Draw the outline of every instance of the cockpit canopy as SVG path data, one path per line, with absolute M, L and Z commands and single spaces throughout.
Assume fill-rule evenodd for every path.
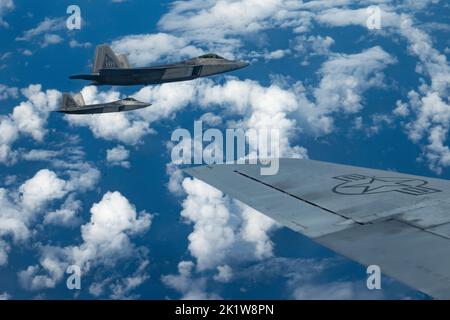
M 208 54 L 204 54 L 206 55 L 199 56 L 199 58 L 210 59 L 220 59 L 224 60 L 224 58 L 216 54 L 210 53 Z
M 130 97 L 128 97 L 122 100 L 126 101 L 138 101 L 135 99 Z

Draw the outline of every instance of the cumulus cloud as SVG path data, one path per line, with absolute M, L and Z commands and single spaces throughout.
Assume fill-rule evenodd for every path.
M 13 0 L 0 0 L 0 26 L 3 27 L 8 27 L 9 25 L 3 18 L 6 13 L 12 11 L 14 8 L 14 4 Z
M 35 220 L 40 211 L 48 202 L 62 197 L 64 193 L 58 189 L 63 186 L 64 181 L 57 178 L 55 174 L 49 170 L 43 169 L 32 178 L 23 183 L 16 192 L 2 188 L 0 188 L 0 202 L 2 209 L 0 213 L 0 265 L 5 265 L 8 261 L 8 254 L 11 248 L 9 241 L 10 238 L 16 244 L 26 240 L 31 236 L 30 225 Z M 43 191 L 42 196 L 35 191 Z M 47 186 L 49 190 L 43 190 Z
M 318 72 L 322 75 L 319 85 L 314 91 L 317 108 L 320 114 L 326 115 L 341 110 L 347 113 L 355 113 L 359 111 L 363 108 L 362 101 L 362 94 L 368 89 L 372 87 L 382 87 L 384 77 L 381 71 L 389 65 L 394 63 L 395 59 L 386 52 L 380 47 L 376 46 L 356 54 L 343 54 L 335 55 L 323 64 Z
M 41 43 L 41 47 L 44 48 L 50 45 L 57 44 L 63 41 L 63 38 L 60 36 L 56 34 L 45 34 Z
M 41 47 L 45 47 L 49 45 L 58 43 L 64 40 L 60 36 L 54 33 L 63 30 L 65 27 L 65 20 L 63 17 L 53 18 L 49 18 L 47 17 L 42 21 L 35 27 L 31 29 L 25 31 L 21 36 L 16 38 L 17 41 L 31 41 L 37 39 Z
M 258 82 L 250 80 L 238 80 L 230 77 L 223 85 L 214 85 L 210 84 L 200 89 L 198 96 L 198 103 L 205 108 L 210 108 L 213 106 L 223 106 L 225 115 L 230 114 L 236 114 L 241 116 L 242 120 L 237 122 L 229 123 L 229 127 L 235 127 L 245 129 L 263 130 L 278 129 L 280 137 L 279 146 L 281 156 L 292 157 L 304 157 L 306 154 L 306 150 L 298 146 L 291 146 L 290 139 L 296 132 L 296 122 L 295 118 L 292 114 L 299 108 L 299 97 L 295 94 L 294 90 L 284 89 L 274 84 L 267 87 L 262 86 Z M 250 141 L 250 149 L 255 150 L 254 142 Z M 292 115 L 289 119 L 288 115 Z
M 116 40 L 112 43 L 112 47 L 115 52 L 127 55 L 130 62 L 136 66 L 145 66 L 161 60 L 168 62 L 181 59 L 190 58 L 201 55 L 204 51 L 190 44 L 186 39 L 165 33 L 157 33 L 153 34 L 129 35 Z
M 91 219 L 89 223 L 81 227 L 82 238 L 85 242 L 80 246 L 74 249 L 77 264 L 82 266 L 94 257 L 105 261 L 114 261 L 118 258 L 131 255 L 133 250 L 133 245 L 130 241 L 130 237 L 148 230 L 151 223 L 151 215 L 144 211 L 138 213 L 135 208 L 126 198 L 117 192 L 107 192 L 100 202 L 94 204 L 91 209 Z
M 106 158 L 108 162 L 112 165 L 126 167 L 124 168 L 129 168 L 130 166 L 130 162 L 126 160 L 129 158 L 130 152 L 124 146 L 120 145 L 117 145 L 119 146 L 113 148 L 106 151 Z
M 221 265 L 223 266 L 218 266 L 217 269 L 218 273 L 214 276 L 214 280 L 225 283 L 230 282 L 233 276 L 233 271 L 231 267 L 227 265 Z
M 42 141 L 47 131 L 45 127 L 49 112 L 55 109 L 60 98 L 60 93 L 56 90 L 50 90 L 42 91 L 42 85 L 31 85 L 21 90 L 21 93 L 28 99 L 22 102 L 13 109 L 12 113 L 0 116 L 0 130 L 2 134 L 0 138 L 0 162 L 7 163 L 14 162 L 16 155 L 11 148 L 13 143 L 18 139 L 20 135 L 28 135 L 38 142 Z
M 384 3 L 382 13 L 382 23 L 387 35 L 394 34 L 400 35 L 407 41 L 409 53 L 420 59 L 415 70 L 420 74 L 429 78 L 429 82 L 422 81 L 421 86 L 416 90 L 409 91 L 408 102 L 398 101 L 393 114 L 403 117 L 407 116 L 412 112 L 416 119 L 406 121 L 406 130 L 410 139 L 423 146 L 423 158 L 428 162 L 431 169 L 439 173 L 443 167 L 449 167 L 447 139 L 449 127 L 447 115 L 449 107 L 448 97 L 450 89 L 450 68 L 446 57 L 433 47 L 433 42 L 430 36 L 417 25 L 411 13 L 434 2 L 432 1 L 425 1 L 416 6 L 410 2 L 397 7 Z M 317 15 L 317 21 L 321 23 L 336 26 L 359 25 L 365 27 L 367 15 L 363 9 L 332 8 Z M 396 13 L 396 8 L 400 11 L 410 11 L 410 13 Z
M 32 156 L 27 159 L 29 161 L 34 160 L 45 161 L 50 164 L 51 169 L 42 169 L 38 171 L 31 177 L 16 187 L 17 177 L 10 175 L 5 183 L 10 189 L 0 188 L 0 205 L 2 209 L 0 213 L 0 265 L 6 265 L 8 254 L 14 245 L 27 241 L 35 235 L 35 229 L 41 221 L 46 225 L 73 226 L 79 223 L 79 218 L 77 214 L 80 209 L 81 203 L 76 198 L 76 194 L 90 190 L 95 186 L 98 181 L 100 174 L 96 168 L 84 160 L 84 154 L 77 149 L 67 147 L 60 151 L 64 154 L 65 160 L 60 159 L 61 153 L 49 150 L 43 153 L 37 151 L 26 153 Z M 57 210 L 50 210 L 60 201 L 64 201 Z M 51 158 L 46 154 L 52 154 Z
M 195 0 L 189 3 L 183 2 L 174 2 L 168 13 L 161 18 L 158 25 L 161 30 L 176 34 L 195 43 L 200 43 L 211 50 L 215 50 L 226 56 L 232 57 L 236 54 L 235 50 L 243 44 L 240 37 L 259 32 L 270 28 L 290 26 L 294 28 L 298 28 L 305 24 L 304 14 L 298 14 L 294 11 L 300 4 L 293 1 L 279 0 L 258 1 L 254 0 L 216 1 L 212 0 L 204 1 Z
M 64 247 L 48 246 L 42 247 L 39 264 L 33 265 L 18 273 L 19 279 L 23 287 L 30 290 L 37 290 L 54 287 L 62 278 L 67 266 L 73 264 L 78 265 L 85 274 L 92 268 L 99 266 L 108 267 L 115 267 L 119 261 L 130 259 L 138 262 L 138 267 L 135 273 L 134 277 L 118 282 L 108 279 L 109 286 L 117 297 L 128 292 L 145 281 L 148 277 L 145 273 L 147 262 L 145 249 L 136 247 L 130 239 L 147 231 L 150 227 L 152 216 L 145 211 L 137 212 L 135 207 L 120 192 L 106 192 L 100 202 L 93 204 L 90 210 L 91 218 L 89 222 L 81 226 L 81 235 L 82 241 L 81 245 Z M 89 289 L 94 294 L 101 291 L 101 283 Z
M 197 270 L 203 270 L 212 269 L 236 259 L 259 260 L 273 255 L 273 247 L 268 235 L 277 225 L 274 221 L 243 205 L 238 204 L 226 197 L 218 190 L 213 188 L 197 179 L 186 178 L 181 185 L 188 196 L 182 203 L 183 209 L 180 214 L 188 222 L 194 224 L 194 231 L 188 236 L 190 253 L 197 259 Z
M 18 98 L 18 89 L 15 87 L 9 87 L 5 85 L 1 84 L 0 85 L 0 101 L 3 100 L 5 100 L 11 98 Z
M 65 181 L 57 177 L 57 176 L 54 172 L 47 169 L 43 169 L 34 174 L 36 175 L 20 186 L 19 191 L 21 204 L 25 210 L 36 211 L 47 205 L 45 204 L 50 201 L 61 198 L 66 194 L 65 187 Z
M 109 292 L 109 297 L 114 300 L 137 299 L 139 298 L 139 295 L 133 294 L 133 290 L 142 285 L 146 281 L 150 278 L 146 270 L 148 266 L 149 262 L 146 260 L 141 262 L 137 269 L 130 275 L 125 277 L 109 277 L 99 282 L 95 282 L 89 286 L 89 293 L 96 297 L 103 295 Z
M 295 53 L 295 57 L 302 59 L 302 65 L 309 65 L 309 57 L 320 56 L 328 56 L 332 54 L 330 48 L 335 42 L 335 40 L 329 36 L 325 36 L 323 37 L 319 35 L 318 36 L 310 35 L 312 36 L 301 35 L 296 37 L 291 41 L 290 45 Z
M 78 214 L 82 208 L 82 202 L 75 199 L 75 196 L 72 192 L 66 199 L 59 209 L 47 213 L 44 218 L 44 224 L 51 225 L 63 226 L 68 227 L 78 226 L 81 222 L 81 217 L 78 216 Z
M 166 172 L 169 177 L 169 181 L 167 185 L 168 190 L 173 194 L 176 195 L 184 195 L 184 192 L 182 186 L 182 182 L 184 178 L 184 174 L 183 173 L 179 168 L 177 164 L 171 162 L 166 165 Z
M 199 118 L 199 121 L 201 121 L 206 124 L 210 126 L 217 126 L 222 124 L 222 119 L 221 117 L 210 112 L 208 112 L 204 114 Z
M 162 276 L 161 280 L 165 285 L 182 294 L 181 299 L 188 300 L 196 300 L 219 299 L 220 297 L 215 294 L 211 294 L 207 292 L 207 278 L 203 277 L 195 277 L 193 273 L 195 265 L 192 261 L 181 261 L 178 265 L 178 274 L 172 275 L 166 275 Z

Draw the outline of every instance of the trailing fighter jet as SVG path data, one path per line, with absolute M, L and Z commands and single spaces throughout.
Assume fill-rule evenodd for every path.
M 144 108 L 150 106 L 151 104 L 138 101 L 134 99 L 129 97 L 124 99 L 111 102 L 98 104 L 86 105 L 83 98 L 81 94 L 77 94 L 72 97 L 69 93 L 63 93 L 61 109 L 57 110 L 57 112 L 65 113 L 70 114 L 88 114 L 107 113 L 129 111 Z
M 124 86 L 135 85 L 146 85 L 191 80 L 199 77 L 203 77 L 228 72 L 246 67 L 249 63 L 242 61 L 232 60 L 228 60 L 215 54 L 207 54 L 188 60 L 173 64 L 136 68 L 131 68 L 126 55 L 115 55 L 111 48 L 107 45 L 100 45 L 96 48 L 92 74 L 76 75 L 70 76 L 70 79 L 76 79 L 91 80 L 93 85 L 120 85 Z
M 252 207 L 287 227 L 312 239 L 318 243 L 366 266 L 373 265 L 379 266 L 382 272 L 407 284 L 435 298 L 450 299 L 450 181 L 446 180 L 310 160 L 290 159 L 280 159 L 278 173 L 274 175 L 261 175 L 260 170 L 261 165 L 230 164 L 202 166 L 187 169 L 186 172 Z

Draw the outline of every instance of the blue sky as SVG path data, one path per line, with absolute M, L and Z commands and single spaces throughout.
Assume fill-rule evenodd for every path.
M 243 206 L 202 183 L 182 175 L 178 167 L 170 162 L 170 136 L 177 127 L 192 131 L 194 121 L 207 114 L 206 128 L 264 128 L 269 123 L 280 130 L 283 140 L 282 157 L 301 157 L 449 179 L 450 153 L 448 148 L 449 110 L 449 5 L 444 1 L 340 1 L 293 2 L 280 0 L 260 1 L 120 1 L 34 1 L 0 0 L 0 249 L 0 297 L 16 299 L 49 298 L 119 298 L 164 299 L 197 298 L 254 299 L 425 299 L 429 297 L 384 276 L 381 291 L 366 290 L 366 269 Z M 194 81 L 147 87 L 93 87 L 84 82 L 67 79 L 70 74 L 90 72 L 95 44 L 108 43 L 115 51 L 127 54 L 132 65 L 141 66 L 177 61 L 210 52 L 251 62 L 249 67 L 232 73 Z M 81 92 L 88 104 L 110 101 L 131 95 L 153 106 L 137 112 L 96 116 L 66 116 L 50 112 L 58 108 L 61 92 Z M 82 290 L 67 290 L 65 269 L 72 264 L 81 265 Z M 65 26 L 67 6 L 73 4 L 81 7 L 82 29 L 69 31 Z M 369 30 L 366 26 L 368 5 L 381 5 L 381 30 Z

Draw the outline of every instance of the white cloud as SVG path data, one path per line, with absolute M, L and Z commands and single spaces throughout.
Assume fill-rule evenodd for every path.
M 139 116 L 151 123 L 162 119 L 171 118 L 175 118 L 177 112 L 184 108 L 191 103 L 195 102 L 196 95 L 203 81 L 195 80 L 193 81 L 173 83 L 168 83 L 156 86 L 148 86 L 143 88 L 134 94 L 133 97 L 141 101 L 147 101 L 153 105 L 149 108 L 142 109 L 139 113 Z
M 73 39 L 69 41 L 69 46 L 72 48 L 89 48 L 93 45 L 89 42 L 85 42 L 81 43 L 76 40 Z
M 0 235 L 0 265 L 6 264 L 9 251 L 13 246 L 28 240 L 36 235 L 34 228 L 39 225 L 40 219 L 44 217 L 43 224 L 54 224 L 68 226 L 79 224 L 77 213 L 81 202 L 75 199 L 75 192 L 84 192 L 93 188 L 99 179 L 100 174 L 98 170 L 84 160 L 84 154 L 77 149 L 69 148 L 64 148 L 61 154 L 57 152 L 52 153 L 59 155 L 64 154 L 66 161 L 35 152 L 33 157 L 29 159 L 48 161 L 56 171 L 45 169 L 40 170 L 32 177 L 17 187 L 8 189 L 0 188 Z M 48 210 L 54 203 L 62 200 L 69 194 L 59 209 L 54 211 Z M 5 185 L 17 184 L 13 176 L 14 180 Z M 63 175 L 68 178 L 63 179 Z
M 193 270 L 196 265 L 191 261 L 181 261 L 178 265 L 178 275 L 165 275 L 161 277 L 162 282 L 167 286 L 173 289 L 182 294 L 181 299 L 186 300 L 196 300 L 219 299 L 220 297 L 214 294 L 210 294 L 206 292 L 207 279 L 203 277 L 194 278 L 193 274 Z
M 117 192 L 106 192 L 100 202 L 94 204 L 91 208 L 91 218 L 89 222 L 81 226 L 82 243 L 77 246 L 58 247 L 50 246 L 42 247 L 39 265 L 30 266 L 26 269 L 18 273 L 19 279 L 23 287 L 30 290 L 37 290 L 54 287 L 62 278 L 67 266 L 73 264 L 79 265 L 84 273 L 97 266 L 108 267 L 115 267 L 117 262 L 126 259 L 137 261 L 139 265 L 134 277 L 119 283 L 112 283 L 110 287 L 117 296 L 127 293 L 149 277 L 144 273 L 146 266 L 146 250 L 142 248 L 136 248 L 130 238 L 143 233 L 149 229 L 151 222 L 151 215 L 143 211 L 137 212 L 135 207 L 121 193 Z M 97 283 L 90 291 L 94 293 L 101 291 L 101 286 Z
M 189 222 L 194 224 L 194 231 L 188 236 L 190 253 L 197 259 L 197 267 L 199 271 L 216 268 L 220 265 L 227 264 L 237 260 L 259 260 L 271 256 L 273 248 L 267 234 L 278 225 L 273 221 L 243 205 L 234 203 L 219 191 L 196 179 L 185 178 L 182 184 L 184 190 L 187 194 L 187 198 L 182 203 L 183 209 L 180 215 Z M 255 223 L 254 227 L 249 225 Z
M 51 275 L 43 275 L 39 274 L 41 269 L 38 265 L 34 266 L 30 266 L 26 269 L 22 271 L 18 272 L 18 278 L 20 285 L 24 288 L 28 290 L 41 290 L 47 288 L 51 288 L 55 286 L 58 279 L 62 278 L 64 273 L 64 269 L 60 268 L 54 261 L 49 259 L 45 259 L 45 260 L 41 262 Z
M 383 33 L 387 35 L 397 34 L 403 37 L 408 42 L 408 49 L 411 54 L 418 57 L 419 62 L 416 68 L 417 72 L 429 78 L 429 84 L 423 83 L 418 89 L 408 94 L 408 105 L 401 101 L 397 102 L 397 107 L 393 113 L 399 116 L 407 116 L 412 111 L 416 118 L 406 123 L 406 127 L 408 135 L 412 141 L 423 145 L 423 156 L 428 162 L 431 169 L 439 173 L 443 167 L 449 166 L 448 157 L 447 135 L 449 128 L 446 114 L 449 107 L 448 99 L 450 88 L 450 69 L 446 57 L 433 47 L 433 42 L 430 36 L 416 25 L 412 16 L 405 13 L 395 14 L 396 9 L 385 4 L 381 13 Z M 365 27 L 367 16 L 363 9 L 353 9 L 333 8 L 319 13 L 315 16 L 319 22 L 334 26 L 358 25 Z M 410 1 L 396 7 L 401 10 L 414 11 L 436 2 L 426 0 L 415 5 Z M 429 105 L 434 103 L 439 107 L 433 107 Z
M 275 221 L 250 207 L 238 202 L 238 205 L 242 211 L 242 215 L 243 223 L 241 231 L 242 239 L 251 243 L 254 244 L 254 254 L 257 259 L 263 259 L 272 256 L 273 252 L 273 244 L 269 236 L 271 230 L 280 226 Z
M 10 250 L 10 245 L 6 242 L 2 240 L 0 240 L 0 266 L 6 265 L 8 261 L 8 254 Z M 1 230 L 3 234 L 3 232 L 6 230 Z
M 199 120 L 208 125 L 214 127 L 222 124 L 222 118 L 210 112 L 207 112 L 200 117 Z
M 15 124 L 10 117 L 4 116 L 0 118 L 0 132 L 2 133 L 0 136 L 0 162 L 7 163 L 12 160 L 14 153 L 11 152 L 11 146 L 13 142 L 17 139 L 19 135 L 19 131 Z
M 433 46 L 432 40 L 426 33 L 415 27 L 412 23 L 411 19 L 403 18 L 400 28 L 400 33 L 406 38 L 409 43 L 409 48 L 410 52 L 418 57 L 420 61 L 417 67 L 418 71 L 430 78 L 430 84 L 423 84 L 418 91 L 411 91 L 408 95 L 409 100 L 408 102 L 409 106 L 408 110 L 412 110 L 416 118 L 406 125 L 407 131 L 411 140 L 415 142 L 424 144 L 424 156 L 427 160 L 431 169 L 437 172 L 441 172 L 443 167 L 450 167 L 450 152 L 448 146 L 448 133 L 450 125 L 450 104 L 448 99 L 450 90 L 450 68 L 445 55 L 440 54 Z
M 33 52 L 31 50 L 27 49 L 23 50 L 20 52 L 25 56 L 32 56 L 33 54 Z
M 335 43 L 334 39 L 328 36 L 323 37 L 319 35 L 318 36 L 310 35 L 312 36 L 300 35 L 290 42 L 296 57 L 302 59 L 302 65 L 306 65 L 309 64 L 308 59 L 313 56 L 326 56 L 331 55 L 330 47 Z
M 333 56 L 321 66 L 319 72 L 322 77 L 318 87 L 313 91 L 317 102 L 317 107 L 321 113 L 326 114 L 336 111 L 341 110 L 347 113 L 354 113 L 359 111 L 363 108 L 362 103 L 362 94 L 368 89 L 372 87 L 382 87 L 384 78 L 381 71 L 389 65 L 394 63 L 395 59 L 386 52 L 380 47 L 376 46 L 356 54 L 340 54 Z
M 72 227 L 76 226 L 81 224 L 81 217 L 77 215 L 82 208 L 82 203 L 80 200 L 76 200 L 73 193 L 67 197 L 65 201 L 58 210 L 52 211 L 47 213 L 44 218 L 44 224 L 61 226 Z
M 396 107 L 393 111 L 394 115 L 404 117 L 408 116 L 410 113 L 410 111 L 407 104 L 406 103 L 402 103 L 399 99 L 396 103 Z
M 244 129 L 253 129 L 257 130 L 266 129 L 275 129 L 279 130 L 280 136 L 280 152 L 281 156 L 292 157 L 304 157 L 306 154 L 306 150 L 298 146 L 291 146 L 289 139 L 295 134 L 297 122 L 292 115 L 296 111 L 301 112 L 300 103 L 304 96 L 298 96 L 293 89 L 284 89 L 274 84 L 267 87 L 261 86 L 258 82 L 250 80 L 239 80 L 230 77 L 223 85 L 214 85 L 211 83 L 203 82 L 208 85 L 199 88 L 198 99 L 198 103 L 204 108 L 210 108 L 214 106 L 220 106 L 224 108 L 224 113 L 239 115 L 243 117 L 241 121 L 233 123 L 230 127 L 236 127 Z M 252 144 L 251 147 L 253 150 L 257 147 Z M 287 115 L 291 115 L 290 119 Z
M 204 53 L 202 50 L 192 45 L 185 39 L 174 36 L 170 34 L 162 33 L 158 33 L 155 34 L 128 35 L 113 42 L 112 47 L 115 52 L 127 55 L 130 62 L 136 66 L 142 66 L 149 65 L 158 61 L 163 60 L 167 62 L 173 62 L 176 60 L 195 57 Z
M 60 97 L 60 93 L 55 90 L 42 91 L 41 85 L 31 85 L 20 92 L 28 99 L 14 108 L 12 113 L 0 116 L 0 130 L 2 134 L 0 137 L 0 162 L 7 163 L 14 162 L 16 154 L 11 149 L 12 144 L 19 138 L 20 134 L 29 135 L 38 142 L 42 141 L 47 131 L 45 128 L 49 112 L 55 109 Z
M 61 155 L 61 151 L 52 150 L 38 149 L 32 149 L 22 154 L 22 158 L 25 160 L 30 161 L 49 161 L 56 157 Z
M 11 295 L 6 292 L 4 292 L 0 294 L 0 300 L 7 300 L 11 299 Z
M 120 145 L 119 145 L 115 147 L 106 151 L 107 155 L 106 156 L 107 161 L 112 165 L 121 166 L 127 168 L 131 167 L 130 166 L 130 162 L 126 160 L 129 158 L 130 152 L 124 146 Z
M 52 33 L 58 31 L 65 29 L 65 19 L 61 17 L 57 18 L 49 18 L 47 17 L 42 21 L 34 28 L 28 30 L 24 32 L 22 36 L 16 38 L 17 41 L 30 41 L 38 37 L 43 36 L 42 43 L 52 44 L 50 43 L 55 40 L 55 36 L 60 37 Z
M 3 19 L 4 15 L 8 12 L 13 10 L 14 8 L 14 4 L 13 0 L 0 0 L 0 26 L 3 27 L 7 27 L 10 25 L 5 21 Z
M 302 16 L 292 12 L 301 4 L 294 1 L 278 0 L 257 1 L 253 0 L 216 1 L 212 0 L 204 1 L 197 0 L 188 2 L 173 2 L 169 12 L 160 19 L 158 26 L 164 31 L 177 34 L 184 38 L 207 47 L 224 55 L 230 57 L 235 55 L 235 49 L 239 48 L 242 44 L 239 37 L 255 33 L 273 27 L 283 27 L 288 25 L 298 27 L 304 23 Z
M 214 280 L 225 283 L 230 282 L 233 276 L 233 271 L 231 267 L 227 265 L 217 266 L 218 273 L 214 276 Z
M 15 87 L 9 87 L 5 85 L 1 84 L 0 85 L 0 101 L 12 98 L 16 99 L 17 97 L 18 99 L 18 89 Z
M 47 169 L 42 169 L 36 173 L 34 177 L 28 180 L 20 186 L 19 190 L 21 199 L 21 203 L 25 209 L 33 211 L 43 207 L 48 201 L 61 198 L 66 194 L 65 187 L 66 182 L 63 180 L 58 178 L 54 172 Z
M 103 295 L 109 291 L 110 293 L 109 298 L 116 300 L 133 299 L 137 299 L 140 297 L 137 295 L 132 293 L 133 290 L 140 286 L 151 277 L 146 273 L 146 269 L 149 263 L 147 260 L 141 262 L 136 271 L 132 274 L 126 277 L 121 276 L 117 277 L 109 277 L 104 280 L 97 282 L 92 283 L 89 287 L 89 293 L 96 297 Z
M 316 16 L 317 21 L 321 23 L 333 26 L 347 26 L 352 25 L 361 26 L 367 29 L 367 21 L 370 14 L 367 11 L 367 5 L 358 9 L 332 8 L 318 12 Z M 389 7 L 386 6 L 381 8 L 381 28 L 389 27 L 398 24 L 398 19 L 397 14 L 391 11 Z
M 182 182 L 184 178 L 184 174 L 183 173 L 175 163 L 169 162 L 166 166 L 166 172 L 169 177 L 169 181 L 167 185 L 168 190 L 173 194 L 176 195 L 182 195 L 184 194 L 182 186 Z
M 56 34 L 45 34 L 42 41 L 41 42 L 41 47 L 44 48 L 50 45 L 61 43 L 63 40 L 64 39 L 60 36 Z
M 86 224 L 81 227 L 82 238 L 84 242 L 81 246 L 73 248 L 73 252 L 76 263 L 81 266 L 93 259 L 111 262 L 121 257 L 126 257 L 133 253 L 133 245 L 128 237 L 147 231 L 151 223 L 151 215 L 145 212 L 137 213 L 135 208 L 126 198 L 117 192 L 107 192 L 100 202 L 94 204 L 91 209 L 91 218 L 90 223 Z

